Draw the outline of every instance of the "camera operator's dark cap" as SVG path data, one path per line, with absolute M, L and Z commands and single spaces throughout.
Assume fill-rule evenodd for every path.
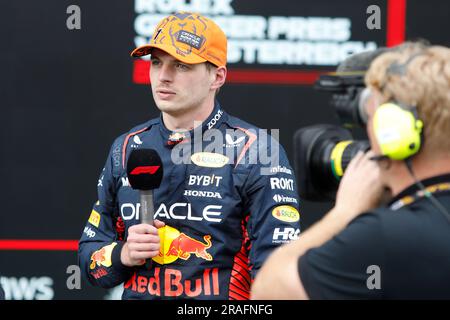
M 365 73 L 369 68 L 372 62 L 380 55 L 387 52 L 393 50 L 386 47 L 381 47 L 374 50 L 366 51 L 358 53 L 351 55 L 339 64 L 336 70 L 336 73 L 359 72 Z

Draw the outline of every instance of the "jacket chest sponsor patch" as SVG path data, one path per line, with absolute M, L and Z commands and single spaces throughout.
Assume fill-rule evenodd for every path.
M 295 208 L 291 206 L 283 205 L 284 206 L 279 206 L 275 207 L 272 211 L 272 216 L 277 219 L 286 222 L 295 222 L 299 221 L 300 217 L 300 215 L 296 208 Z
M 215 168 L 220 168 L 224 166 L 229 162 L 229 158 L 221 154 L 208 152 L 197 152 L 199 153 L 194 153 L 191 157 L 191 161 L 198 166 L 202 167 Z
M 154 217 L 155 219 L 159 219 L 163 218 L 168 220 L 172 219 L 179 220 L 200 221 L 204 220 L 210 222 L 215 222 L 220 223 L 222 220 L 222 205 L 208 205 L 203 207 L 201 211 L 193 212 L 192 205 L 191 203 L 175 203 L 169 206 L 163 203 L 162 203 L 155 212 Z M 133 220 L 140 220 L 140 203 L 135 204 L 131 203 L 123 203 L 120 207 L 120 213 L 124 221 Z
M 185 190 L 184 192 L 184 196 L 196 197 L 203 198 L 215 198 L 222 199 L 221 195 L 217 192 L 196 190 Z

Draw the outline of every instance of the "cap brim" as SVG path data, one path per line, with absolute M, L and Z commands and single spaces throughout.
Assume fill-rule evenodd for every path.
M 149 45 L 144 45 L 137 48 L 132 51 L 130 55 L 133 57 L 139 57 L 151 54 L 151 51 L 154 47 L 164 51 L 176 59 L 188 64 L 194 64 L 206 62 L 207 60 L 193 53 L 188 56 L 183 55 L 179 53 L 175 47 L 167 45 L 159 44 L 147 44 Z

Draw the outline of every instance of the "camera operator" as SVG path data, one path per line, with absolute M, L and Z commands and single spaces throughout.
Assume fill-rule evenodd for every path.
M 295 241 L 276 250 L 262 267 L 252 287 L 252 299 L 450 299 L 450 156 L 450 48 L 436 46 L 427 47 L 419 43 L 407 43 L 392 51 L 383 54 L 374 60 L 366 74 L 366 90 L 371 90 L 364 104 L 368 117 L 366 127 L 372 149 L 366 153 L 359 152 L 349 164 L 340 183 L 334 208 Z M 389 204 L 385 204 L 386 190 L 389 194 Z

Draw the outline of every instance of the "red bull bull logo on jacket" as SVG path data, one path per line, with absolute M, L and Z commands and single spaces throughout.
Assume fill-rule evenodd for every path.
M 154 261 L 160 264 L 168 264 L 172 263 L 178 259 L 188 260 L 193 255 L 198 258 L 208 261 L 212 261 L 213 259 L 212 255 L 207 250 L 212 246 L 211 235 L 203 235 L 203 242 L 189 236 L 184 233 L 180 233 L 177 229 L 169 226 L 165 226 L 157 230 L 161 239 L 160 251 L 158 255 L 153 258 Z
M 91 259 L 90 269 L 92 270 L 99 266 L 110 267 L 112 264 L 111 257 L 113 248 L 118 244 L 115 242 L 102 248 L 96 251 L 92 254 Z

